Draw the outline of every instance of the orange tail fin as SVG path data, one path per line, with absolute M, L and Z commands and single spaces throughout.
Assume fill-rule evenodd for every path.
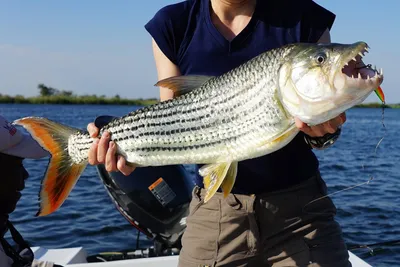
M 68 196 L 87 164 L 86 161 L 78 164 L 73 162 L 68 152 L 68 139 L 71 134 L 75 133 L 79 130 L 49 120 L 44 118 L 34 117 L 27 117 L 15 121 L 14 123 L 22 126 L 27 129 L 33 138 L 45 149 L 52 155 L 43 180 L 42 181 L 39 197 L 40 203 L 40 209 L 35 216 L 42 216 L 50 214 L 57 210 L 61 206 Z

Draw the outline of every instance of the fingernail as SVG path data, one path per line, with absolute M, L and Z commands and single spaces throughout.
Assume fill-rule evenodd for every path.
M 97 144 L 99 143 L 99 139 L 97 137 L 94 141 L 94 144 L 98 145 Z
M 110 141 L 109 143 L 109 147 L 112 148 L 114 148 L 115 145 L 113 141 Z

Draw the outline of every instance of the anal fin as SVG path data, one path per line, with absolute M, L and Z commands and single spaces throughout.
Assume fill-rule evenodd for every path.
M 225 198 L 230 192 L 233 186 L 234 182 L 236 178 L 237 168 L 237 162 L 234 163 L 230 162 L 226 162 L 224 163 L 218 163 L 206 165 L 202 167 L 199 171 L 200 175 L 203 176 L 203 180 L 204 186 L 206 190 L 206 193 L 204 201 L 206 203 L 218 190 L 221 187 L 224 193 Z
M 233 162 L 229 168 L 229 169 L 224 180 L 221 185 L 221 188 L 223 192 L 223 194 L 225 198 L 228 196 L 232 189 L 236 180 L 238 166 L 238 162 Z

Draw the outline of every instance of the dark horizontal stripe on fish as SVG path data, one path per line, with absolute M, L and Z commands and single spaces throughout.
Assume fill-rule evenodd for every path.
M 132 132 L 136 131 L 143 128 L 158 127 L 164 127 L 173 125 L 178 123 L 193 122 L 205 119 L 207 117 L 205 116 L 200 116 L 200 117 L 185 119 L 181 120 L 177 120 L 168 122 L 156 122 L 145 124 L 136 125 L 130 128 L 121 129 L 117 130 L 116 131 L 111 128 L 108 130 L 111 130 L 111 132 L 116 134 L 120 134 L 127 131 Z M 123 140 L 121 139 L 114 139 L 117 140 Z M 132 135 L 128 137 L 132 137 L 134 135 Z
M 200 122 L 205 119 L 209 119 L 212 115 L 208 113 L 207 114 L 196 117 L 180 118 L 173 120 L 165 122 L 156 121 L 150 123 L 149 120 L 158 118 L 156 116 L 144 117 L 144 121 L 142 123 L 129 128 L 113 131 L 112 128 L 122 125 L 117 123 L 114 125 L 108 125 L 109 129 L 114 133 L 118 133 L 119 134 L 128 131 L 136 131 L 140 129 L 154 127 L 160 127 L 171 126 L 175 124 L 191 123 L 192 122 L 198 121 Z M 244 103 L 238 101 L 236 104 L 219 112 L 222 113 L 227 113 L 232 110 L 237 108 Z M 191 110 L 181 112 L 180 115 L 190 115 L 187 113 L 192 113 L 201 109 L 196 108 Z M 211 125 L 203 125 L 203 128 L 207 128 Z M 134 123 L 132 122 L 124 121 L 125 124 Z M 222 119 L 223 124 L 226 119 Z M 123 140 L 121 139 L 115 139 L 118 140 Z M 177 129 L 182 129 L 181 127 Z M 245 115 L 246 113 L 241 114 Z M 126 139 L 128 138 L 123 138 Z
M 214 127 L 215 125 L 227 123 L 230 121 L 234 121 L 238 119 L 243 116 L 247 115 L 248 112 L 244 112 L 241 114 L 235 114 L 229 117 L 226 117 L 208 124 L 200 124 L 199 126 L 183 128 L 177 128 L 169 130 L 159 130 L 159 129 L 151 131 L 151 128 L 148 132 L 140 133 L 136 135 L 126 136 L 122 138 L 116 138 L 112 140 L 118 141 L 125 140 L 136 137 L 151 136 L 161 136 L 187 132 L 192 131 L 205 130 L 209 128 Z M 118 133 L 122 133 L 121 129 L 120 131 L 115 132 Z M 175 121 L 174 124 L 179 122 L 180 121 Z M 165 125 L 161 125 L 159 126 L 163 126 Z
M 93 141 L 94 140 L 90 139 L 89 135 L 81 136 L 82 135 L 78 135 L 74 138 L 76 138 L 75 143 L 77 145 L 89 145 L 93 143 Z
M 160 131 L 162 130 L 154 131 L 150 131 L 130 136 L 126 136 L 123 138 L 119 138 L 113 139 L 116 141 L 127 140 L 131 138 L 141 137 L 146 136 L 161 136 L 174 134 L 178 133 L 182 133 L 191 131 L 195 131 L 207 128 L 208 127 L 212 127 L 216 125 L 217 124 L 215 121 L 214 123 L 206 125 L 202 125 L 194 127 L 186 128 L 179 128 L 168 130 Z
M 254 129 L 250 128 L 248 130 L 240 134 L 216 141 L 205 143 L 207 144 L 193 144 L 186 146 L 180 146 L 176 147 L 172 146 L 168 146 L 171 144 L 165 144 L 166 146 L 143 147 L 139 147 L 128 149 L 126 149 L 126 152 L 149 152 L 168 151 L 177 152 L 175 151 L 192 150 L 200 149 L 206 147 L 211 147 L 214 145 L 222 143 L 231 142 L 232 142 L 242 137 L 254 132 Z M 250 121 L 249 124 L 253 124 L 253 121 Z M 264 126 L 265 125 L 260 125 L 260 127 Z
M 148 136 L 162 136 L 193 131 L 204 130 L 213 127 L 218 124 L 222 124 L 235 121 L 241 117 L 246 116 L 250 113 L 254 112 L 257 109 L 263 105 L 263 99 L 260 99 L 258 103 L 251 108 L 250 110 L 244 111 L 240 114 L 234 114 L 228 117 L 223 117 L 216 121 L 206 124 L 200 124 L 199 126 L 191 127 L 183 127 L 167 130 L 155 129 L 151 129 L 152 124 L 132 127 L 131 129 L 121 129 L 113 133 L 122 133 L 126 131 L 131 131 L 133 132 L 141 128 L 151 128 L 146 132 L 136 134 L 128 135 L 122 138 L 116 138 L 112 140 L 119 141 L 131 139 L 139 137 Z M 155 126 L 163 127 L 168 126 L 179 123 L 182 123 L 182 121 L 174 121 L 169 123 L 154 125 Z M 211 117 L 208 113 L 206 116 L 202 116 L 201 119 L 207 119 Z M 193 118 L 187 121 L 196 121 L 198 120 Z M 227 110 L 224 110 L 223 113 L 228 114 Z
M 142 120 L 159 119 L 165 117 L 162 112 L 169 109 L 173 108 L 177 109 L 168 115 L 168 117 L 173 116 L 178 114 L 185 115 L 189 115 L 193 113 L 200 112 L 210 108 L 210 104 L 206 103 L 204 105 L 198 106 L 194 108 L 185 110 L 179 109 L 181 107 L 190 106 L 194 106 L 194 104 L 199 104 L 203 102 L 209 101 L 211 99 L 205 99 L 201 102 L 187 103 L 188 102 L 182 103 L 184 99 L 180 101 L 175 105 L 159 104 L 161 105 L 150 106 L 140 110 L 132 112 L 125 116 L 121 117 L 121 120 L 116 120 L 112 122 L 103 129 L 105 130 L 122 125 L 123 124 L 127 124 L 135 122 L 139 122 Z M 229 101 L 241 96 L 246 91 L 244 90 L 239 92 L 239 94 L 234 94 L 229 97 L 224 98 L 220 101 L 213 104 L 218 105 L 224 104 Z M 139 128 L 147 126 L 143 123 L 137 126 Z M 145 113 L 153 112 L 155 114 L 150 116 Z M 199 117 L 191 119 L 192 120 L 199 120 Z M 175 121 L 177 122 L 181 122 L 181 119 Z M 240 104 L 236 105 L 231 107 L 234 108 Z M 173 123 L 174 121 L 170 121 Z

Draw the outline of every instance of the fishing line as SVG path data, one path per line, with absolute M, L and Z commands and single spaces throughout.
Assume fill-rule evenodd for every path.
M 396 245 L 400 244 L 400 239 L 398 240 L 393 240 L 381 242 L 369 244 L 363 245 L 350 245 L 348 246 L 348 250 L 354 250 L 358 249 L 367 248 L 372 251 L 375 250 L 370 247 L 379 246 L 398 246 Z
M 383 130 L 384 130 L 383 136 L 382 137 L 375 148 L 375 156 L 377 151 L 377 150 L 380 144 L 383 140 L 385 137 L 387 133 L 387 129 L 384 122 L 384 115 L 386 104 L 384 100 L 382 103 L 382 105 L 381 122 Z
M 302 211 L 309 214 L 320 215 L 324 215 L 327 213 L 321 212 L 322 213 L 316 212 L 309 212 L 305 210 L 305 208 L 315 202 L 323 199 L 341 193 L 345 191 L 351 190 L 358 187 L 369 184 L 369 183 L 375 178 L 371 175 L 369 179 L 367 181 L 351 186 L 345 188 L 323 196 L 313 200 L 304 205 Z M 385 101 L 382 101 L 382 106 L 381 104 L 382 109 L 381 118 L 381 123 L 384 130 L 384 134 L 383 135 L 380 139 L 375 147 L 374 152 L 374 163 L 375 163 L 377 151 L 378 148 L 385 137 L 387 132 L 387 129 L 384 122 L 384 111 L 386 106 Z M 362 166 L 363 170 L 365 169 L 364 164 Z
M 305 211 L 305 208 L 315 202 L 331 196 L 335 195 L 339 193 L 353 189 L 370 183 L 373 179 L 372 175 L 369 180 L 365 182 L 364 182 L 351 186 L 345 188 L 323 196 L 313 200 L 309 202 L 304 206 L 303 207 L 303 212 L 305 212 L 309 214 L 319 215 L 323 215 L 327 213 L 321 212 L 323 213 L 313 212 L 309 212 Z
M 354 245 L 348 246 L 348 250 L 367 249 L 368 249 L 370 255 L 374 255 L 374 254 L 377 249 L 373 249 L 372 247 L 381 246 L 396 246 L 400 244 L 400 239 L 398 240 L 393 240 L 363 245 Z M 375 148 L 375 155 L 376 157 L 377 150 L 387 133 L 387 129 L 384 122 L 384 117 L 385 105 L 386 107 L 385 101 L 382 101 L 382 111 L 381 115 L 382 115 L 381 121 L 384 132 L 382 137 L 377 144 Z
M 385 249 L 381 247 L 384 247 L 397 246 L 400 244 L 400 240 L 389 240 L 391 241 L 387 241 L 369 244 L 363 245 L 347 245 L 349 251 L 357 250 L 362 249 L 366 249 L 370 250 L 367 252 L 372 256 L 376 255 L 375 252 L 378 251 Z M 378 245 L 378 248 L 371 248 L 373 247 L 377 247 Z

